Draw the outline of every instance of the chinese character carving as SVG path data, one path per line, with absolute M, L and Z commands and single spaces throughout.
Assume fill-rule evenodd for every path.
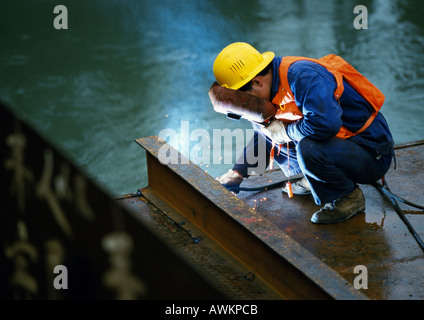
M 102 243 L 104 250 L 109 253 L 109 259 L 111 266 L 109 270 L 105 272 L 103 279 L 105 286 L 115 290 L 116 292 L 116 299 L 123 300 L 131 300 L 136 299 L 146 294 L 147 289 L 144 283 L 136 276 L 131 271 L 131 267 L 130 254 L 132 250 L 132 240 L 128 234 L 121 232 L 117 232 L 106 235 L 103 239 Z

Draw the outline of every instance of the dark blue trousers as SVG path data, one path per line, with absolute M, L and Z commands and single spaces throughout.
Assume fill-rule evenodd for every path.
M 292 170 L 300 169 L 312 187 L 312 194 L 316 204 L 322 205 L 333 201 L 351 193 L 358 184 L 371 184 L 382 178 L 390 168 L 392 157 L 391 153 L 378 159 L 365 149 L 352 141 L 335 138 L 325 141 L 318 141 L 308 138 L 304 138 L 300 142 L 290 145 L 296 149 L 289 151 L 291 155 L 289 162 Z M 283 172 L 290 174 L 287 170 L 287 153 L 283 147 L 277 160 Z
M 302 172 L 312 187 L 312 194 L 316 204 L 323 205 L 333 201 L 351 193 L 358 184 L 368 184 L 373 183 L 380 179 L 386 174 L 390 167 L 393 155 L 389 154 L 378 159 L 365 149 L 359 145 L 347 139 L 346 140 L 335 138 L 325 141 L 317 141 L 309 138 L 305 138 L 298 142 L 290 142 L 288 151 L 286 145 L 283 145 L 279 154 L 275 151 L 275 160 L 287 177 L 301 173 Z M 266 157 L 259 158 L 259 162 L 266 163 L 266 165 L 261 166 L 265 169 L 269 161 L 269 154 L 272 147 L 270 140 L 263 135 L 260 131 L 256 131 L 251 146 L 245 149 L 245 155 L 240 158 L 240 163 L 235 165 L 233 169 L 238 171 L 245 176 L 249 176 L 247 168 L 258 167 L 257 163 L 249 163 L 246 160 L 246 150 L 251 149 L 258 149 L 259 144 L 266 144 Z

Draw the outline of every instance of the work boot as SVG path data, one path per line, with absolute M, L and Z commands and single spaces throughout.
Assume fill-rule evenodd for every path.
M 292 188 L 293 194 L 300 195 L 307 195 L 311 194 L 311 188 L 309 183 L 305 177 L 303 177 L 303 178 L 297 181 L 292 183 Z M 287 182 L 282 188 L 282 190 L 283 192 L 288 193 L 288 191 Z
M 365 210 L 365 198 L 360 188 L 356 187 L 353 192 L 330 203 L 325 204 L 319 211 L 315 212 L 310 221 L 317 224 L 329 224 L 341 222 L 345 221 L 358 214 Z

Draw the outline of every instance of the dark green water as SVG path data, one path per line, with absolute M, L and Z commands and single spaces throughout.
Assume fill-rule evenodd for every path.
M 396 144 L 424 139 L 424 28 L 424 2 L 417 1 L 345 1 L 211 0 L 153 1 L 131 0 L 66 0 L 62 1 L 32 0 L 8 0 L 0 3 L 0 98 L 67 154 L 78 165 L 113 194 L 133 192 L 147 184 L 144 150 L 135 144 L 134 139 L 158 134 L 163 129 L 170 129 L 180 132 L 182 122 L 189 124 L 191 131 L 200 128 L 208 130 L 211 134 L 213 129 L 248 129 L 251 125 L 245 121 L 234 122 L 213 111 L 207 92 L 213 81 L 212 64 L 219 51 L 231 42 L 240 41 L 249 42 L 261 51 L 273 51 L 278 55 L 296 55 L 318 57 L 331 53 L 340 54 L 378 86 L 387 98 L 382 110 L 390 125 Z M 56 30 L 53 25 L 55 6 L 61 4 L 68 8 L 68 30 Z M 355 29 L 353 8 L 359 4 L 367 5 L 368 13 L 368 29 Z M 222 164 L 202 167 L 214 177 L 224 172 L 232 165 Z

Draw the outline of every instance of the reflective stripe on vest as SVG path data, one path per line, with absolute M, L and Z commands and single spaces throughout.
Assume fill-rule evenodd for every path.
M 295 62 L 301 60 L 311 61 L 317 63 L 326 68 L 329 72 L 333 74 L 337 83 L 337 87 L 334 93 L 335 99 L 340 102 L 340 98 L 344 92 L 343 79 L 344 79 L 372 106 L 373 111 L 370 117 L 362 127 L 358 131 L 353 133 L 343 126 L 335 137 L 345 139 L 355 135 L 365 130 L 370 125 L 377 115 L 384 102 L 385 98 L 381 91 L 376 87 L 367 79 L 342 58 L 333 54 L 324 57 L 317 59 L 302 57 L 292 57 L 294 56 L 283 57 L 279 68 L 280 86 L 278 91 L 272 102 L 280 107 L 277 111 L 274 118 L 287 121 L 293 121 L 301 119 L 303 115 L 296 104 L 293 94 L 288 83 L 287 75 L 290 65 Z

